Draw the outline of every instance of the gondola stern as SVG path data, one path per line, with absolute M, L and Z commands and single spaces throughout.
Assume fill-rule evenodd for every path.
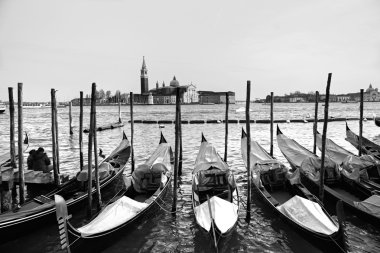
M 167 143 L 167 142 L 162 132 L 163 131 L 161 131 L 159 144 L 166 143 Z
M 283 134 L 279 127 L 278 123 L 277 126 L 277 135 Z
M 124 131 L 123 132 L 123 140 L 128 140 L 128 139 Z
M 242 133 L 241 137 L 242 139 L 247 137 L 247 133 L 245 131 L 243 127 L 242 129 Z
M 204 135 L 202 131 L 202 137 L 201 142 L 204 143 L 202 142 L 207 142 L 206 137 L 205 139 Z

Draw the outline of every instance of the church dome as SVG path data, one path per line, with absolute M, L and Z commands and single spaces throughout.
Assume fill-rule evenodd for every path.
M 174 76 L 172 81 L 170 82 L 170 86 L 173 87 L 179 87 L 179 82 L 177 81 L 175 76 Z

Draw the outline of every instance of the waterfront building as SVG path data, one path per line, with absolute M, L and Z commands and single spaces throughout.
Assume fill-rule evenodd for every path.
M 226 102 L 226 92 L 222 92 L 204 91 L 199 91 L 199 104 L 225 104 Z M 235 93 L 236 92 L 228 91 L 229 97 L 229 103 L 231 104 L 235 104 Z
M 373 88 L 371 83 L 364 93 L 363 96 L 364 101 L 380 101 L 380 91 L 379 93 L 378 88 Z
M 174 76 L 172 81 L 171 81 L 169 86 L 165 86 L 165 81 L 160 88 L 157 80 L 156 84 L 156 88 L 149 91 L 153 97 L 153 104 L 176 104 L 176 89 L 179 88 L 180 90 L 180 97 L 181 103 L 188 104 L 194 103 L 198 103 L 198 93 L 196 89 L 196 86 L 192 84 L 186 85 L 181 86 L 175 76 Z

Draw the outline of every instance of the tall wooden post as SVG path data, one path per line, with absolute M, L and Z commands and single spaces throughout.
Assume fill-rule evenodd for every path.
M 177 197 L 178 177 L 178 169 L 179 147 L 179 111 L 180 107 L 179 102 L 180 104 L 179 98 L 180 100 L 179 92 L 179 88 L 176 88 L 176 106 L 175 135 L 175 153 L 174 176 L 173 199 L 172 208 L 172 212 L 174 216 L 176 211 Z
M 90 219 L 92 215 L 92 155 L 93 139 L 93 135 L 95 131 L 94 124 L 94 118 L 93 120 L 94 114 L 94 103 L 95 97 L 93 93 L 91 96 L 90 122 L 90 129 L 88 137 L 88 190 L 88 201 L 87 218 Z M 92 87 L 96 87 L 95 82 L 94 84 L 93 82 Z
M 274 157 L 273 156 L 273 127 L 274 119 L 273 112 L 274 98 L 274 94 L 275 93 L 271 92 L 271 100 L 270 117 L 270 156 Z
M 56 148 L 55 153 L 56 151 L 57 170 L 58 174 L 60 173 L 60 168 L 59 145 L 59 139 L 58 132 L 59 134 L 58 127 L 58 122 L 57 111 L 57 107 L 56 96 L 54 96 L 54 107 L 52 104 L 54 111 L 54 118 L 55 124 L 54 122 L 55 129 L 55 133 L 56 137 L 55 140 L 56 144 Z M 56 89 L 54 94 L 55 95 L 56 93 Z M 58 179 L 58 184 L 60 183 Z
M 251 181 L 250 160 L 251 144 L 250 125 L 250 116 L 249 112 L 250 106 L 250 99 L 251 83 L 248 79 L 247 83 L 246 104 L 246 120 L 247 140 L 247 185 L 248 183 L 247 192 L 247 208 L 246 219 L 249 221 L 251 217 L 250 211 L 251 209 Z
M 322 147 L 321 154 L 322 152 L 321 163 L 320 178 L 319 197 L 320 199 L 323 204 L 324 196 L 324 168 L 325 156 L 326 136 L 327 132 L 328 116 L 329 99 L 330 93 L 330 86 L 332 73 L 328 73 L 328 77 L 326 89 L 326 93 L 324 115 L 323 133 L 322 138 Z
M 178 129 L 179 147 L 179 160 L 178 171 L 178 175 L 181 176 L 182 174 L 182 158 L 183 160 L 182 153 L 182 132 L 181 115 L 181 101 L 179 101 L 178 116 Z
M 135 168 L 134 155 L 134 150 L 133 146 L 134 138 L 134 126 L 133 113 L 133 109 L 134 97 L 133 92 L 130 92 L 130 108 L 131 126 L 131 172 L 133 173 Z
M 83 126 L 83 91 L 80 91 L 80 108 L 79 125 L 79 142 L 80 160 L 80 170 L 82 170 L 84 165 L 83 162 Z
M 14 105 L 13 88 L 9 86 L 8 90 L 9 96 L 9 102 L 10 122 L 10 160 L 12 169 L 17 167 L 16 163 L 16 159 L 15 138 L 15 109 Z M 12 187 L 12 203 L 15 204 L 17 203 L 17 192 L 15 184 L 13 184 L 13 179 L 14 174 L 12 173 L 11 172 L 12 182 L 12 183 L 9 183 L 9 186 Z
M 362 89 L 360 89 L 360 111 L 359 128 L 359 136 L 358 151 L 358 155 L 361 156 L 362 154 L 362 141 L 363 123 L 363 117 L 364 101 L 364 94 L 363 96 L 364 90 Z
M 73 134 L 72 125 L 72 102 L 70 102 L 69 105 L 69 132 L 71 136 Z
M 102 201 L 101 197 L 100 186 L 99 172 L 98 165 L 97 144 L 96 122 L 96 85 L 94 82 L 92 85 L 91 106 L 92 112 L 91 110 L 92 115 L 93 125 L 92 132 L 94 144 L 94 153 L 95 173 L 95 180 L 97 196 L 97 209 L 100 210 L 102 205 Z M 120 101 L 119 104 L 120 106 Z
M 119 123 L 121 123 L 122 122 L 121 117 L 121 104 L 120 93 L 119 95 L 119 100 L 118 104 L 119 114 Z
M 224 161 L 227 162 L 227 157 L 228 153 L 227 155 L 228 145 L 228 118 L 229 102 L 229 94 L 230 93 L 226 92 L 226 105 L 225 122 L 225 148 L 224 157 Z
M 57 163 L 58 163 L 57 158 L 57 153 L 56 151 L 58 147 L 57 148 L 57 143 L 56 139 L 57 139 L 56 131 L 57 129 L 55 125 L 56 124 L 55 115 L 55 102 L 56 104 L 55 95 L 55 89 L 51 89 L 51 109 L 52 129 L 52 143 L 53 167 L 53 171 L 54 181 L 56 185 L 59 185 L 59 175 Z
M 319 97 L 319 93 L 320 92 L 316 91 L 315 98 L 315 112 L 314 119 L 313 130 L 314 142 L 313 149 L 313 153 L 316 154 L 316 141 L 317 131 L 318 115 L 318 107 Z
M 19 190 L 20 204 L 23 204 L 25 200 L 25 196 L 24 194 L 25 188 L 24 175 L 23 162 L 24 158 L 23 153 L 23 90 L 23 85 L 22 83 L 18 83 L 18 157 L 19 179 Z

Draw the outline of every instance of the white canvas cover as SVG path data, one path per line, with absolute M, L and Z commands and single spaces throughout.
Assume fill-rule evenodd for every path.
M 228 165 L 223 161 L 213 146 L 207 142 L 202 142 L 200 148 L 200 149 L 195 162 L 195 167 L 193 171 L 193 175 L 194 174 L 202 170 L 207 170 L 212 166 L 217 168 L 223 171 L 228 171 L 229 169 Z
M 327 235 L 331 235 L 339 230 L 339 227 L 334 224 L 326 215 L 321 208 L 320 205 L 314 202 L 296 195 L 281 205 L 276 208 L 282 212 L 282 213 L 294 221 L 298 224 L 313 231 Z
M 225 233 L 234 226 L 237 221 L 238 217 L 238 206 L 235 204 L 220 198 L 214 195 L 210 200 L 212 216 L 214 218 L 215 224 L 222 234 Z M 211 227 L 211 220 L 209 210 L 208 202 L 206 201 L 200 205 L 195 207 L 194 211 L 197 223 L 201 226 L 207 231 L 210 231 Z
M 128 196 L 124 196 L 119 199 L 102 210 L 100 214 L 96 218 L 86 225 L 82 227 L 78 228 L 82 236 L 87 236 L 107 231 L 120 225 L 126 222 L 132 218 L 148 206 L 148 204 L 139 202 L 127 197 Z
M 132 174 L 132 180 L 134 188 L 137 192 L 145 192 L 146 183 L 144 179 L 145 174 L 157 174 L 165 173 L 171 170 L 170 157 L 170 152 L 171 148 L 168 143 L 161 143 L 150 157 L 146 161 L 143 165 L 138 166 Z M 153 180 L 158 182 L 161 178 L 161 175 Z
M 358 208 L 362 210 L 375 216 L 380 218 L 380 196 L 376 194 L 371 196 L 365 200 L 360 202 L 354 202 L 354 205 Z
M 110 172 L 114 169 L 110 163 L 106 162 L 102 162 L 99 166 L 98 169 L 99 175 L 99 179 L 102 180 L 110 175 Z M 84 168 L 77 174 L 76 179 L 79 181 L 83 182 L 88 180 L 88 164 L 86 164 L 82 167 Z M 93 163 L 92 168 L 92 179 L 95 179 L 95 166 Z

